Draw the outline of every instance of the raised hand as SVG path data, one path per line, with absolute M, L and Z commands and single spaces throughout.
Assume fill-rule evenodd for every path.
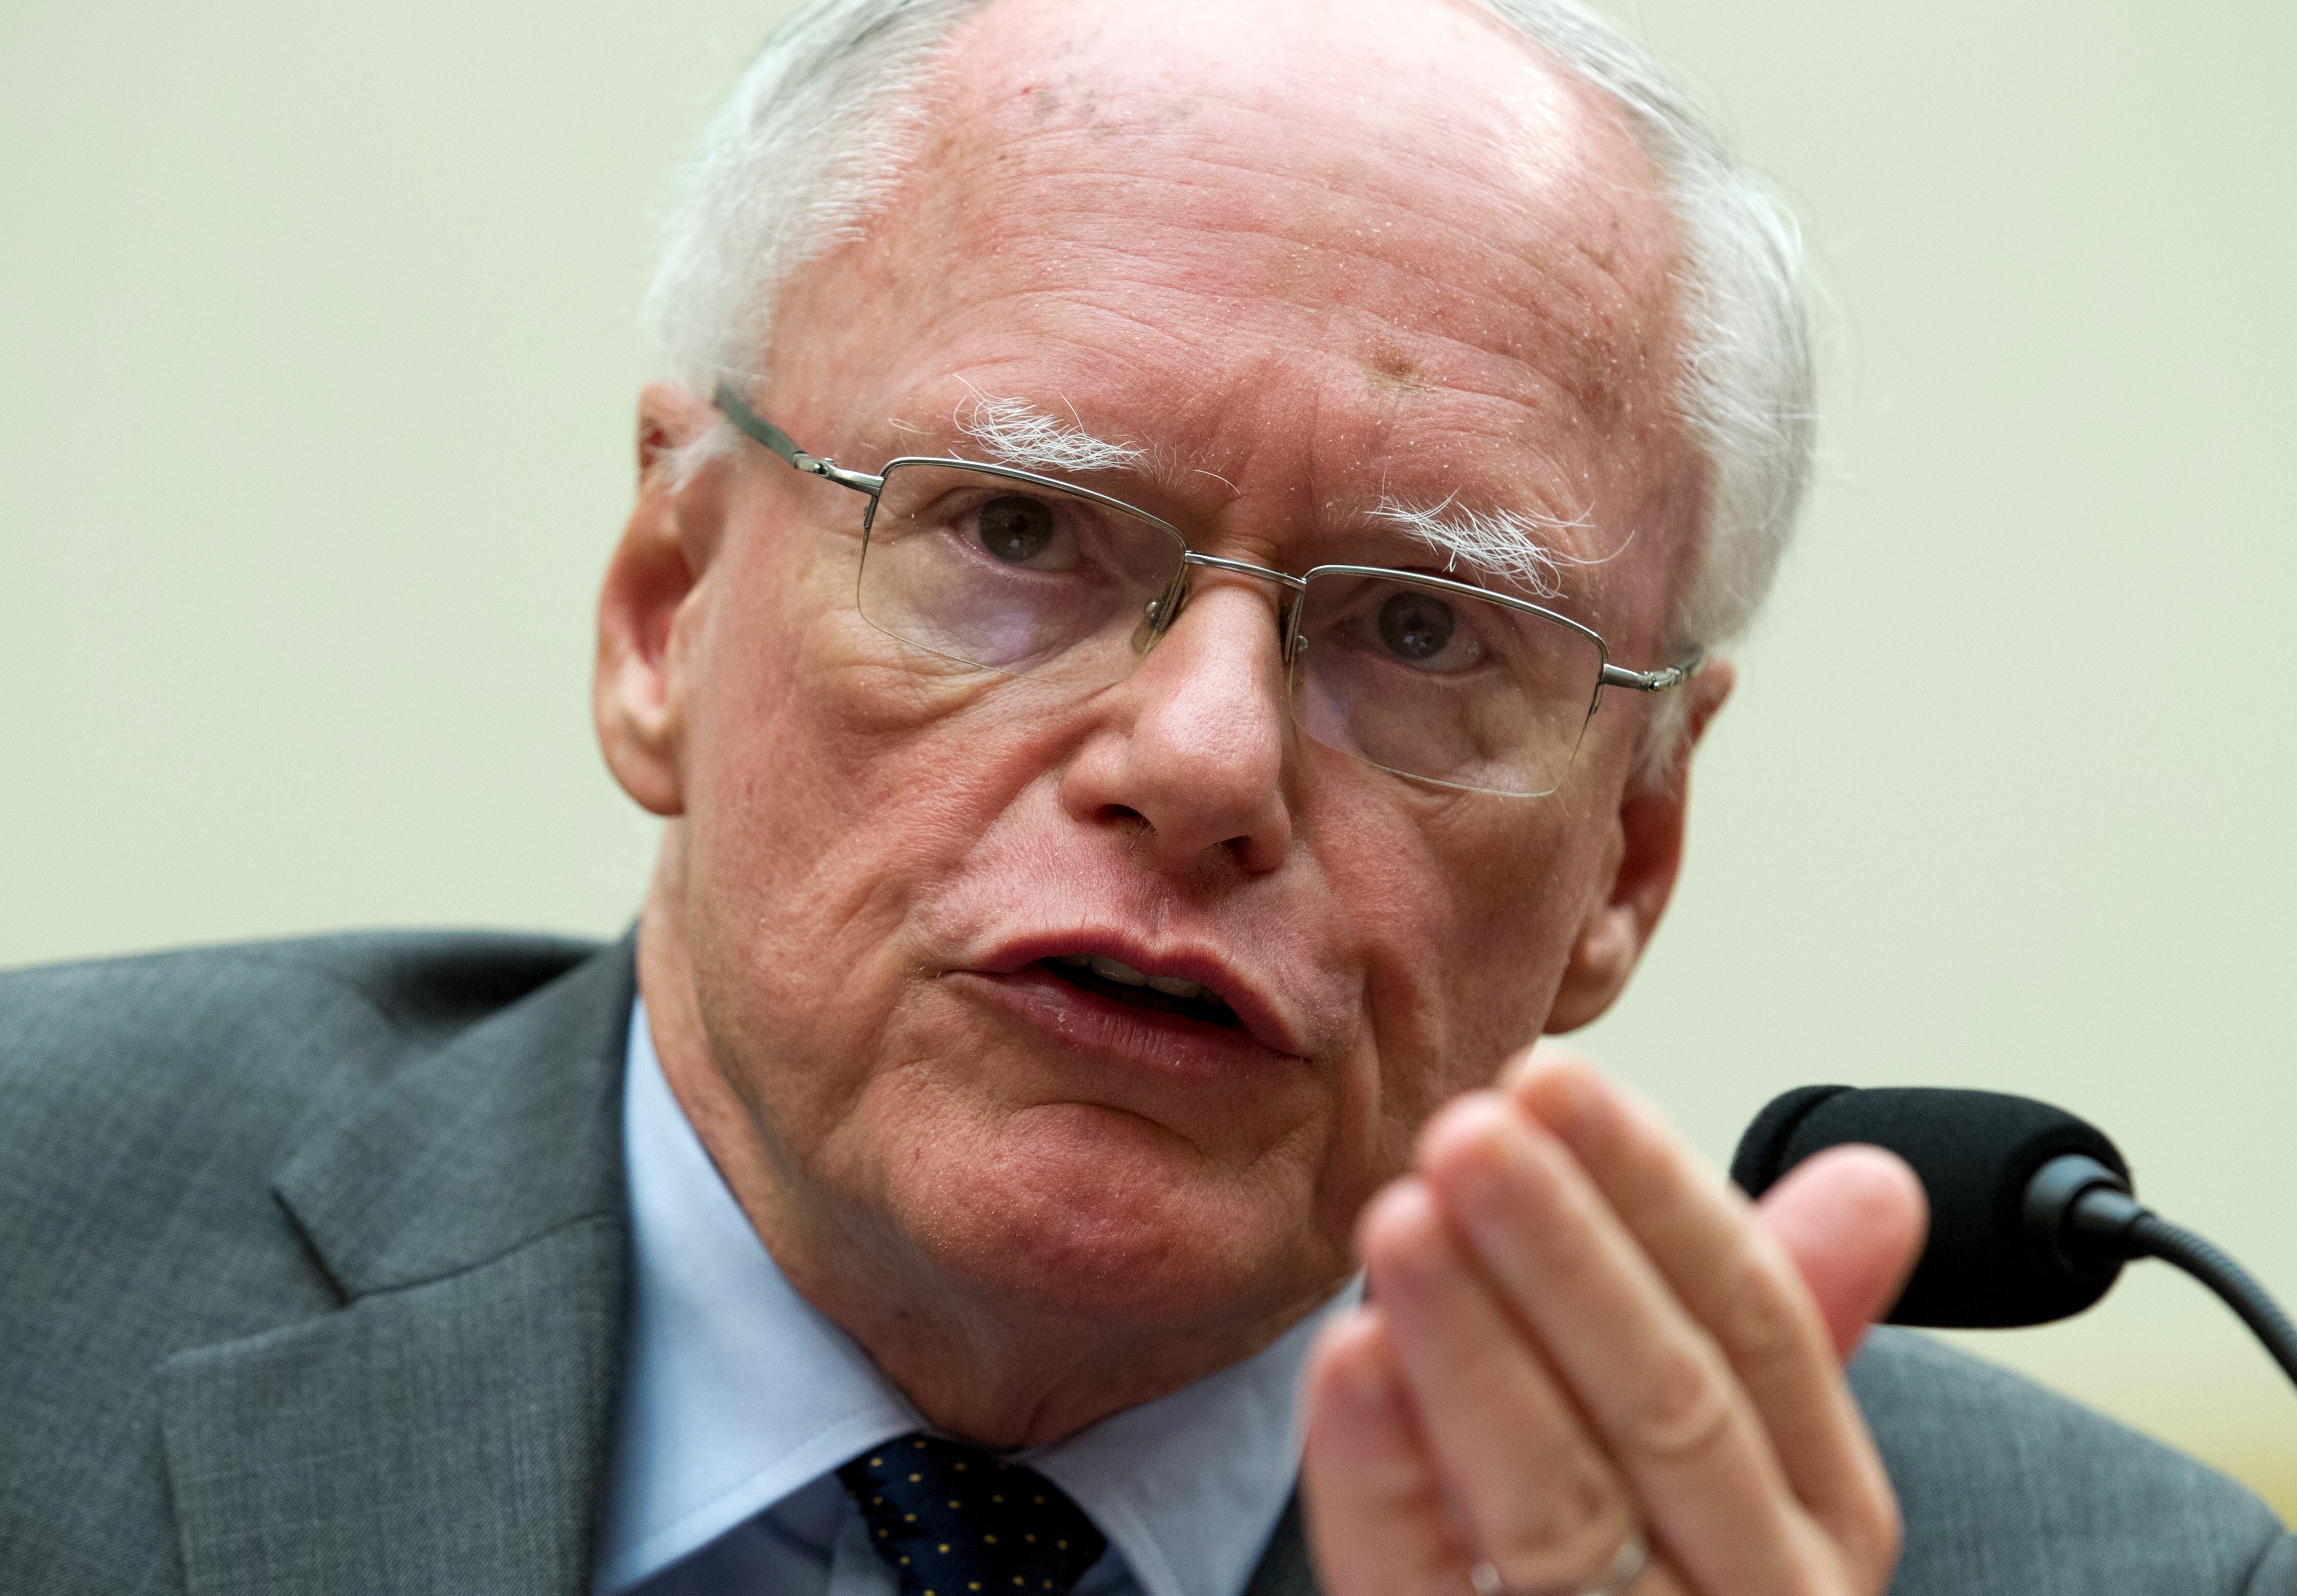
M 1873 1148 L 1840 1148 L 1798 1171 L 1757 1209 L 1700 1158 L 1650 1106 L 1578 1059 L 1539 1057 L 1513 1065 L 1500 1086 L 1447 1104 L 1422 1132 L 1414 1172 L 1391 1184 L 1367 1209 L 1358 1233 L 1370 1285 L 1367 1304 L 1326 1332 L 1309 1366 L 1304 1487 L 1318 1570 L 1329 1596 L 1465 1596 L 1602 1589 L 1652 1596 L 1866 1596 L 1887 1586 L 1899 1544 L 1898 1506 L 1840 1367 L 1867 1324 L 1888 1308 L 1919 1250 L 1925 1220 L 1920 1185 L 1900 1162 Z

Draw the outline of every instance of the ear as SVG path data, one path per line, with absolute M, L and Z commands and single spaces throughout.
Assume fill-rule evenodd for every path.
M 636 503 L 605 575 L 599 599 L 593 693 L 594 723 L 606 762 L 622 788 L 642 807 L 660 816 L 678 816 L 683 810 L 683 737 L 690 619 L 724 518 L 720 472 L 709 464 L 680 482 L 676 452 L 703 438 L 716 423 L 716 412 L 696 396 L 671 385 L 653 383 L 642 391 L 637 419 L 638 489 Z
M 1623 990 L 1667 905 L 1678 873 L 1683 851 L 1690 759 L 1701 736 L 1731 690 L 1734 675 L 1728 661 L 1713 661 L 1679 690 L 1690 695 L 1688 713 L 1659 779 L 1645 780 L 1631 776 L 1621 795 L 1609 844 L 1608 868 L 1577 936 L 1544 1030 L 1551 1034 L 1571 1031 L 1599 1017 Z

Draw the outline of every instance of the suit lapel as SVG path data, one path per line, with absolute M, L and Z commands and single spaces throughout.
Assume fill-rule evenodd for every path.
M 605 952 L 403 1071 L 371 1101 L 298 1151 L 274 1187 L 346 1300 L 340 1311 L 250 1338 L 177 1354 L 161 1370 L 163 1433 L 189 1592 L 390 1596 L 449 1591 L 570 1592 L 586 1589 L 617 1378 L 627 1245 L 620 1141 L 620 1082 L 632 980 L 628 943 Z

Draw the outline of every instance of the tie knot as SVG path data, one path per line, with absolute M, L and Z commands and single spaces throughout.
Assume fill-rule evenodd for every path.
M 977 1448 L 929 1436 L 911 1435 L 887 1443 L 842 1465 L 837 1477 L 868 1523 L 873 1546 L 893 1570 L 906 1596 L 1065 1596 L 1105 1550 L 1105 1539 L 1078 1506 L 1041 1474 Z

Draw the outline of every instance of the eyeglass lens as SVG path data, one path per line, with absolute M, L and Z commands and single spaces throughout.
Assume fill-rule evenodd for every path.
M 1140 514 L 1039 484 L 941 464 L 904 462 L 888 467 L 869 531 L 857 595 L 862 617 L 883 631 L 951 662 L 1091 690 L 1124 679 L 1157 635 L 1155 605 L 1175 588 L 1186 547 L 1171 529 Z M 1552 791 L 1570 766 L 1601 675 L 1602 650 L 1589 635 L 1539 615 L 1398 575 L 1328 572 L 1312 578 L 1302 598 L 1289 693 L 1297 725 L 1313 740 L 1400 775 L 1483 792 L 1529 795 Z

